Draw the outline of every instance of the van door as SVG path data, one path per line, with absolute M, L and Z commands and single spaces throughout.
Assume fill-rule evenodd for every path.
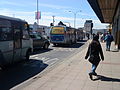
M 13 55 L 14 59 L 14 62 L 19 61 L 21 58 L 21 49 L 22 45 L 21 38 L 21 32 L 20 28 L 21 30 L 20 24 L 16 23 L 14 29 L 14 48 L 13 52 L 14 56 Z
M 13 32 L 11 26 L 11 22 L 7 20 L 0 19 L 0 64 L 3 65 L 11 63 L 13 59 Z

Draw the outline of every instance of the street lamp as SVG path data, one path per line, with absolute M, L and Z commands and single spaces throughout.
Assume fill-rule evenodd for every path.
M 74 12 L 72 11 L 68 11 L 74 14 L 74 28 L 76 28 L 76 16 L 78 12 L 82 12 L 80 11 L 82 10 Z

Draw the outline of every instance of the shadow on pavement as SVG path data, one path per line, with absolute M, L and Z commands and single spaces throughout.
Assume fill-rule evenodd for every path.
M 94 81 L 99 80 L 103 81 L 107 81 L 110 82 L 108 81 L 113 82 L 120 82 L 120 79 L 116 78 L 113 78 L 100 75 L 97 75 L 97 78 L 94 79 Z
M 70 45 L 66 45 L 62 44 L 55 46 L 52 47 L 56 47 L 69 48 L 78 48 L 85 44 L 87 41 L 88 40 L 80 40 L 82 41 L 78 41 L 77 43 Z
M 79 40 L 79 42 L 87 42 L 87 40 Z
M 119 52 L 119 50 L 111 50 L 111 52 Z
M 43 53 L 53 50 L 53 49 L 48 48 L 50 49 L 46 49 L 38 48 L 40 49 L 35 49 L 33 53 L 31 54 L 33 55 Z
M 1 70 L 0 73 L 0 90 L 8 90 L 21 83 L 31 78 L 39 73 L 45 69 L 48 65 L 44 63 L 40 60 L 32 60 L 25 62 L 21 62 L 17 64 L 12 66 L 5 70 Z

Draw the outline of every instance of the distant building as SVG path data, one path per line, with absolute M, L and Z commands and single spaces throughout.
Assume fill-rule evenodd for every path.
M 37 32 L 41 34 L 42 35 L 44 35 L 48 37 L 50 36 L 50 27 L 48 26 L 41 25 L 37 25 L 37 23 L 33 23 L 35 24 L 29 24 L 31 32 Z
M 85 38 L 84 28 L 80 27 L 82 28 L 78 28 L 76 31 L 77 33 L 76 37 L 79 42 L 79 40 L 83 40 L 83 38 Z
M 89 33 L 92 34 L 92 30 L 93 26 L 92 20 L 86 20 L 85 24 L 84 25 L 84 30 L 87 32 L 85 33 Z
M 99 33 L 103 34 L 107 32 L 107 29 L 93 29 L 93 33 L 95 34 Z

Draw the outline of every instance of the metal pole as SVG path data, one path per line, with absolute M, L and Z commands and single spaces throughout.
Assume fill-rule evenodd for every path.
M 76 28 L 76 16 L 78 12 L 81 12 L 81 10 L 76 12 L 68 11 L 71 12 L 74 14 L 74 28 Z
M 74 13 L 74 28 L 76 28 L 76 13 Z
M 38 0 L 37 1 L 37 14 L 38 16 L 39 6 L 38 4 L 39 4 Z M 39 19 L 37 15 L 37 23 L 39 26 Z
M 53 27 L 54 25 L 54 21 L 55 23 L 54 17 L 56 16 L 52 16 L 53 18 Z

